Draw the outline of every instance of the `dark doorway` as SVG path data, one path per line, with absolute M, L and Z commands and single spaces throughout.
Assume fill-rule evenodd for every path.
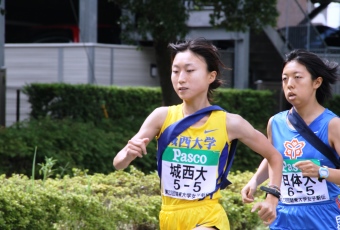
M 36 0 L 32 1 L 22 0 L 8 0 L 5 5 L 6 9 L 5 22 L 5 43 L 49 43 L 53 42 L 57 43 L 74 42 L 79 42 L 79 31 L 78 27 L 79 17 L 79 0 Z M 120 44 L 120 27 L 118 23 L 121 13 L 120 9 L 113 3 L 106 0 L 98 0 L 98 43 Z

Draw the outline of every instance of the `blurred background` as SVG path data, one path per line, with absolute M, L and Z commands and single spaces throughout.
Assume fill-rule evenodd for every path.
M 0 120 L 2 125 L 10 125 L 17 121 L 26 119 L 30 111 L 30 106 L 25 95 L 20 92 L 22 87 L 33 82 L 61 82 L 73 84 L 95 84 L 102 85 L 162 87 L 165 104 L 171 104 L 174 100 L 168 78 L 166 54 L 158 52 L 165 48 L 156 46 L 162 43 L 167 44 L 166 31 L 174 33 L 173 39 L 203 37 L 211 41 L 219 48 L 225 64 L 230 67 L 232 71 L 225 71 L 223 76 L 227 84 L 223 87 L 241 89 L 276 90 L 277 110 L 282 110 L 288 106 L 281 92 L 281 67 L 285 54 L 293 49 L 300 48 L 310 50 L 327 59 L 340 62 L 340 0 L 282 0 L 252 1 L 252 6 L 248 7 L 238 0 L 225 2 L 222 14 L 232 19 L 227 20 L 215 17 L 213 26 L 211 14 L 216 10 L 215 1 L 172 1 L 167 5 L 167 1 L 141 0 L 128 1 L 120 0 L 37 0 L 32 1 L 22 0 L 0 0 L 2 12 L 0 19 L 0 64 L 0 75 L 2 79 L 0 86 Z M 170 28 L 169 24 L 177 18 L 185 23 L 185 29 L 180 26 Z M 235 4 L 241 16 L 233 18 L 228 13 Z M 171 12 L 170 6 L 177 4 L 181 12 Z M 340 94 L 340 82 L 334 88 L 334 94 Z M 234 26 L 238 19 L 243 27 Z

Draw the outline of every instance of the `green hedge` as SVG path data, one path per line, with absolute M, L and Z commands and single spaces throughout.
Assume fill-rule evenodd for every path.
M 160 88 L 132 87 L 100 86 L 87 84 L 83 85 L 59 84 L 40 84 L 39 83 L 24 86 L 23 92 L 28 95 L 32 110 L 31 117 L 37 119 L 48 115 L 54 119 L 71 118 L 75 120 L 95 122 L 100 121 L 106 117 L 103 108 L 104 106 L 110 119 L 116 120 L 117 119 L 128 118 L 132 120 L 140 118 L 144 118 L 150 114 L 155 108 L 160 106 L 162 102 Z
M 116 153 L 138 130 L 145 118 L 157 107 L 161 106 L 161 92 L 160 88 L 103 86 L 87 85 L 51 84 L 31 84 L 24 87 L 24 92 L 28 95 L 32 108 L 31 118 L 36 119 L 40 119 L 49 116 L 53 119 L 71 119 L 75 121 L 92 123 L 97 127 L 104 128 L 108 135 L 115 136 L 115 140 L 110 141 L 113 150 L 110 154 Z M 215 92 L 215 100 L 214 104 L 218 104 L 223 108 L 230 112 L 240 114 L 258 129 L 265 133 L 266 122 L 273 113 L 275 102 L 270 91 L 220 89 Z M 238 149 L 233 170 L 250 170 L 257 167 L 262 158 L 240 143 Z M 153 170 L 156 166 L 155 157 L 150 157 L 146 159 L 140 160 L 135 163 L 137 167 L 146 172 Z M 63 149 L 72 147 L 65 147 L 53 140 L 52 134 L 50 139 L 62 155 Z M 75 167 L 83 168 L 87 168 L 94 172 L 93 166 L 88 167 L 88 164 L 76 164 Z M 50 147 L 46 149 L 46 145 L 40 145 L 40 149 L 50 152 L 49 157 L 56 154 L 49 151 Z M 79 139 L 89 140 L 86 134 L 82 134 L 80 129 L 79 133 Z M 82 155 L 84 154 L 91 155 L 91 153 L 85 153 L 86 149 L 80 149 L 76 154 Z M 103 106 L 104 105 L 109 117 L 106 122 Z M 154 143 L 150 148 L 149 152 L 154 153 Z M 102 170 L 98 172 L 108 173 L 108 170 Z M 70 133 L 77 135 L 77 130 Z M 33 148 L 32 142 L 26 141 Z M 45 127 L 46 132 L 52 128 Z M 72 153 L 68 153 L 68 158 L 72 156 Z M 109 153 L 101 152 L 103 156 Z M 65 145 L 71 141 L 68 139 Z M 103 143 L 104 141 L 109 138 L 104 138 Z M 102 149 L 104 152 L 108 149 Z
M 332 111 L 339 116 L 340 116 L 340 95 L 334 95 L 332 99 L 328 101 L 326 101 L 325 106 L 325 107 L 330 109 Z
M 23 91 L 28 97 L 32 108 L 31 117 L 37 119 L 48 115 L 54 119 L 71 118 L 77 120 L 94 122 L 106 117 L 102 109 L 104 105 L 110 119 L 114 119 L 130 118 L 131 120 L 140 119 L 139 122 L 143 121 L 155 108 L 162 105 L 162 97 L 160 88 L 156 87 L 127 87 L 105 86 L 90 85 L 50 84 L 41 84 L 35 83 L 24 87 Z M 240 114 L 252 124 L 258 128 L 264 129 L 267 121 L 274 112 L 275 102 L 270 91 L 246 90 L 238 90 L 221 88 L 216 91 L 214 95 L 214 104 L 218 104 L 223 108 L 230 112 Z
M 57 170 L 67 173 L 71 173 L 72 168 L 88 169 L 90 174 L 97 173 L 103 173 L 108 174 L 114 170 L 112 163 L 113 158 L 118 151 L 124 147 L 127 141 L 134 133 L 127 125 L 122 125 L 113 120 L 104 120 L 96 125 L 91 122 L 81 122 L 70 119 L 56 120 L 47 118 L 34 119 L 16 124 L 6 129 L 0 129 L 0 172 L 9 176 L 13 173 L 31 175 L 31 167 L 35 148 L 37 147 L 36 163 L 42 163 L 46 157 L 51 157 L 57 160 Z M 142 159 L 137 159 L 133 164 L 138 168 L 146 172 L 154 171 L 156 167 L 155 154 L 156 143 L 154 139 L 147 148 L 150 153 Z M 122 122 L 124 124 L 131 124 L 131 121 Z
M 113 171 L 112 160 L 115 155 L 138 130 L 143 121 L 153 109 L 161 105 L 161 92 L 159 88 L 127 88 L 87 85 L 47 84 L 34 84 L 25 86 L 25 92 L 28 96 L 32 106 L 31 119 L 0 130 L 0 172 L 9 175 L 16 173 L 30 175 L 30 167 L 35 147 L 38 147 L 37 162 L 42 162 L 45 157 L 52 157 L 58 160 L 58 166 L 62 169 L 67 167 L 65 172 L 69 173 L 72 167 L 88 169 L 90 174 L 97 173 L 109 173 Z M 275 102 L 270 91 L 220 89 L 215 92 L 215 102 L 230 112 L 240 114 L 256 128 L 265 133 L 265 129 L 268 119 L 273 113 Z M 243 144 L 239 143 L 232 171 L 253 171 L 263 158 L 256 154 Z M 139 158 L 133 162 L 134 166 L 146 173 L 156 170 L 156 144 L 154 139 L 148 147 L 148 155 L 141 159 Z M 335 97 L 330 104 L 336 113 L 339 106 L 340 97 Z M 107 110 L 109 117 L 105 119 L 105 114 L 103 110 L 103 104 Z
M 159 179 L 156 172 L 146 175 L 130 166 L 130 173 L 123 171 L 117 171 L 108 175 L 96 174 L 91 176 L 80 170 L 74 169 L 74 177 L 66 176 L 62 178 L 57 176 L 56 179 L 47 178 L 43 180 L 30 180 L 25 176 L 16 174 L 9 178 L 4 175 L 0 176 L 0 229 L 32 229 L 36 230 L 55 229 L 63 230 L 70 229 L 104 230 L 108 229 L 113 230 L 137 229 L 152 230 L 158 229 L 158 217 L 161 206 L 161 200 L 159 188 Z M 221 204 L 225 209 L 229 218 L 231 229 L 254 229 L 261 224 L 256 212 L 252 214 L 251 209 L 253 204 L 244 205 L 241 201 L 240 190 L 253 174 L 249 172 L 239 173 L 232 173 L 228 178 L 234 183 L 222 192 Z M 263 192 L 259 191 L 255 202 L 260 201 L 263 197 Z
M 48 115 L 54 118 L 70 118 L 93 122 L 106 117 L 102 107 L 105 106 L 110 119 L 115 119 L 128 118 L 133 119 L 144 118 L 157 107 L 161 106 L 162 100 L 161 90 L 157 87 L 129 87 L 101 86 L 93 85 L 49 84 L 33 83 L 24 87 L 23 92 L 28 96 L 32 109 L 31 118 L 37 118 L 44 117 Z M 265 129 L 269 117 L 273 115 L 278 102 L 272 91 L 266 90 L 243 90 L 220 88 L 214 93 L 215 103 L 230 112 L 239 114 L 245 118 L 258 129 Z M 340 114 L 340 95 L 335 95 L 332 100 L 326 103 L 326 107 L 332 109 L 336 114 Z

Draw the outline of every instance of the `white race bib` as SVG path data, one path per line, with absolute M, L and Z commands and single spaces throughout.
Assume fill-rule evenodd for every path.
M 314 203 L 329 200 L 329 196 L 328 189 L 326 184 L 326 180 L 319 181 L 318 178 L 310 177 L 303 176 L 301 171 L 293 165 L 301 160 L 284 160 L 283 165 L 283 176 L 281 184 L 281 202 L 288 204 Z M 320 165 L 319 160 L 315 159 L 310 159 L 315 165 Z
M 218 167 L 220 153 L 217 151 L 182 148 L 167 147 L 162 156 L 162 194 L 173 198 L 191 200 L 203 198 L 208 194 L 214 191 L 216 186 L 216 178 Z

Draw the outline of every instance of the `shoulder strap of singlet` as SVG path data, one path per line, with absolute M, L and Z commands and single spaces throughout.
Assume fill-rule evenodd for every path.
M 221 175 L 221 182 L 216 184 L 222 189 L 226 188 L 227 186 L 231 184 L 231 183 L 227 178 L 229 172 L 231 168 L 233 162 L 237 147 L 237 144 L 238 140 L 236 139 L 231 142 L 231 143 L 229 151 L 229 155 L 227 152 L 227 158 L 226 163 L 225 162 L 224 166 L 227 165 L 227 167 L 223 172 L 223 169 L 219 169 L 224 173 L 218 175 Z M 222 153 L 222 155 L 226 155 L 225 153 L 223 154 L 224 151 L 228 151 L 228 145 L 226 145 Z M 216 191 L 218 189 L 217 187 Z
M 165 129 L 161 135 L 158 140 L 157 161 L 157 163 L 158 173 L 161 178 L 162 165 L 161 163 L 162 157 L 162 155 L 167 146 L 180 134 L 192 125 L 197 122 L 209 113 L 215 110 L 223 110 L 222 108 L 216 105 L 212 105 L 212 106 L 207 107 L 200 110 L 172 124 Z
M 158 140 L 157 160 L 157 164 L 158 174 L 161 179 L 162 165 L 162 155 L 167 146 L 180 134 L 192 125 L 197 122 L 209 113 L 215 110 L 219 110 L 226 111 L 217 105 L 213 105 L 202 109 L 174 123 L 167 127 L 161 135 Z M 233 140 L 231 144 L 230 150 L 228 155 L 228 146 L 227 143 L 221 154 L 219 168 L 218 170 L 219 172 L 217 180 L 222 182 L 216 184 L 219 186 L 215 189 L 221 188 L 222 189 L 232 183 L 226 179 L 231 167 L 235 153 L 236 149 L 237 140 Z M 224 170 L 227 163 L 228 167 Z
M 309 127 L 304 121 L 294 108 L 292 108 L 292 112 L 288 111 L 288 118 L 290 122 L 299 133 L 315 148 L 321 153 L 327 157 L 335 166 L 338 170 L 340 167 L 340 162 L 338 158 L 334 155 L 330 147 L 328 146 L 323 142 L 321 140 Z

